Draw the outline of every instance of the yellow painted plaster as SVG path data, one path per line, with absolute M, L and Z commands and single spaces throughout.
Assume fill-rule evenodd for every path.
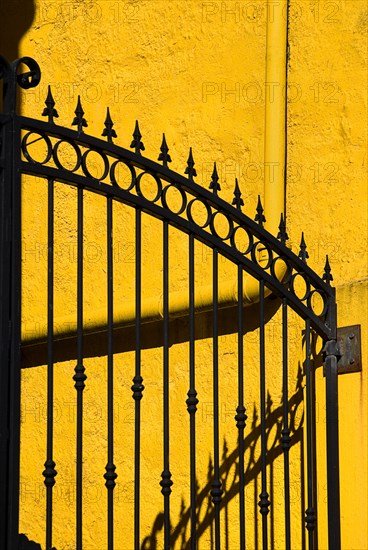
M 263 194 L 266 3 L 260 2 L 106 1 L 36 1 L 33 22 L 19 43 L 18 54 L 36 57 L 42 69 L 42 85 L 22 95 L 21 107 L 24 114 L 40 117 L 49 82 L 52 86 L 62 126 L 71 124 L 78 94 L 80 94 L 91 134 L 100 136 L 109 104 L 120 144 L 129 146 L 135 121 L 138 117 L 148 157 L 155 159 L 165 130 L 174 170 L 184 171 L 189 147 L 193 147 L 199 182 L 208 187 L 214 159 L 217 163 L 224 199 L 231 200 L 235 176 L 239 179 L 247 214 L 254 215 L 257 194 Z M 366 100 L 365 38 L 366 4 L 359 0 L 290 1 L 289 50 L 287 225 L 294 250 L 304 230 L 311 267 L 321 273 L 328 252 L 337 290 L 339 325 L 362 324 L 363 349 L 367 338 L 366 295 L 367 261 Z M 344 550 L 367 550 L 367 356 L 363 356 L 363 372 L 339 377 L 342 537 Z M 100 347 L 97 354 L 85 359 L 86 375 L 84 437 L 84 549 L 106 549 L 106 492 L 103 477 L 107 456 L 106 357 Z M 36 366 L 22 372 L 21 530 L 34 540 L 44 543 L 45 492 L 41 473 L 46 455 L 46 366 Z M 150 343 L 142 353 L 142 370 L 146 387 L 142 404 L 142 538 L 157 536 L 157 548 L 162 548 L 162 499 L 158 483 L 162 469 L 162 350 L 156 328 L 152 330 Z M 59 550 L 75 548 L 75 392 L 72 379 L 75 359 L 55 364 L 55 459 L 57 466 L 54 506 L 54 545 Z M 181 548 L 189 536 L 188 511 L 189 479 L 188 418 L 185 403 L 188 381 L 187 324 L 173 324 L 170 353 L 171 415 L 172 524 L 177 536 L 175 548 Z M 23 313 L 26 330 L 36 334 L 46 315 L 47 185 L 41 179 L 23 178 L 23 214 Z M 125 351 L 115 355 L 115 447 L 118 476 L 116 490 L 116 550 L 133 548 L 133 455 L 134 413 L 130 387 L 134 371 L 133 341 L 127 342 Z M 212 346 L 208 331 L 210 319 L 206 317 L 199 324 L 196 347 L 199 407 L 197 415 L 199 496 L 204 491 L 199 517 L 201 550 L 210 548 L 214 527 L 205 523 L 209 502 L 207 483 L 212 454 Z M 55 189 L 55 231 L 55 319 L 76 313 L 76 191 L 56 182 Z M 259 429 L 258 330 L 252 327 L 245 336 L 248 481 L 246 493 L 249 548 L 256 548 L 262 533 L 256 502 L 260 491 L 259 458 Z M 291 314 L 289 392 L 293 402 L 295 437 L 291 452 L 292 548 L 305 547 L 300 517 L 307 506 L 299 485 L 306 472 L 303 420 L 304 381 L 297 374 L 302 363 L 301 322 Z M 220 341 L 220 436 L 224 485 L 231 486 L 236 474 L 236 433 L 234 418 L 236 403 L 236 335 L 226 330 L 232 320 L 225 316 Z M 106 308 L 106 239 L 104 199 L 86 196 L 85 244 L 85 311 Z M 115 302 L 131 299 L 134 292 L 134 217 L 129 208 L 114 205 Z M 268 442 L 270 448 L 281 417 L 281 323 L 279 310 L 267 325 L 269 410 L 275 415 Z M 161 223 L 143 215 L 143 299 L 160 293 L 162 276 Z M 324 445 L 325 435 L 323 381 L 320 369 L 317 374 L 318 465 L 320 469 L 318 506 L 323 518 L 319 530 L 320 548 L 326 548 Z M 269 524 L 278 548 L 284 548 L 282 457 L 277 451 L 268 471 L 274 518 Z M 176 230 L 171 230 L 170 287 L 174 292 L 187 286 L 187 240 Z M 228 524 L 229 550 L 237 550 L 238 497 L 233 497 L 221 513 L 224 536 Z M 207 283 L 211 272 L 212 252 L 199 242 L 196 246 L 196 284 Z M 235 279 L 235 268 L 221 259 L 220 280 Z M 146 539 L 144 548 L 154 548 L 152 540 Z

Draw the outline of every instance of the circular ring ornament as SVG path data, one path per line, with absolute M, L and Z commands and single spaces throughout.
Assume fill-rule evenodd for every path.
M 320 291 L 316 289 L 310 291 L 307 297 L 307 303 L 308 307 L 317 317 L 321 318 L 325 316 L 327 312 L 328 307 L 326 298 L 324 294 Z M 316 296 L 315 295 L 319 296 L 323 303 L 323 307 L 321 312 L 316 311 L 316 307 L 313 303 L 313 296 Z
M 167 186 L 162 190 L 161 200 L 163 207 L 167 209 L 171 212 L 176 215 L 180 215 L 185 211 L 187 204 L 187 197 L 185 193 L 179 186 L 174 184 L 171 184 Z M 168 204 L 166 196 L 168 192 L 171 187 L 180 193 L 182 203 L 179 209 L 174 211 Z
M 208 204 L 203 200 L 197 198 L 193 198 L 188 204 L 187 209 L 187 216 L 190 222 L 196 225 L 202 229 L 206 228 L 210 223 L 212 215 L 211 209 L 210 208 Z M 207 218 L 206 219 L 205 223 L 201 224 L 194 220 L 193 213 L 192 214 L 193 205 L 197 203 L 203 205 L 206 211 Z
M 136 177 L 136 173 L 134 167 L 129 164 L 128 164 L 123 161 L 118 159 L 112 165 L 110 169 L 110 178 L 113 186 L 115 186 L 125 191 L 129 191 L 133 189 L 135 187 L 137 178 Z M 129 169 L 131 176 L 131 181 L 128 187 L 126 188 L 122 187 L 118 182 L 116 176 L 116 170 L 120 163 Z
M 286 267 L 286 271 L 284 276 L 281 282 L 282 282 L 283 285 L 289 285 L 292 274 L 293 268 L 288 262 L 286 259 L 280 256 L 276 256 L 273 260 L 271 264 L 271 275 L 278 280 L 279 280 L 279 278 L 276 272 L 276 266 L 277 262 L 282 262 Z M 282 269 L 281 266 L 280 269 Z
M 24 89 L 29 89 L 38 86 L 41 78 L 41 72 L 40 68 L 38 64 L 33 58 L 29 57 L 22 57 L 11 64 L 12 69 L 13 69 L 16 76 L 18 85 Z M 27 72 L 18 74 L 18 69 L 23 63 L 30 70 Z
M 234 227 L 233 224 L 233 220 L 229 218 L 226 214 L 221 211 L 215 211 L 212 216 L 210 222 L 210 229 L 213 235 L 220 239 L 224 241 L 228 240 L 231 236 L 233 232 Z M 225 218 L 227 225 L 228 223 L 228 228 L 227 232 L 224 236 L 220 234 L 218 230 L 215 225 L 215 220 L 217 216 L 221 216 Z
M 76 144 L 71 141 L 64 139 L 62 139 L 56 143 L 54 147 L 53 154 L 53 159 L 56 165 L 60 170 L 64 170 L 68 172 L 73 172 L 77 171 L 80 167 L 82 162 L 82 156 L 79 148 Z M 58 154 L 59 146 L 64 143 L 66 143 L 71 146 L 75 153 L 77 158 L 75 166 L 71 169 L 64 166 L 59 159 Z
M 46 135 L 39 132 L 30 131 L 22 138 L 21 149 L 23 154 L 27 161 L 34 164 L 38 164 L 42 165 L 47 164 L 50 160 L 52 156 L 52 146 L 50 138 Z M 43 161 L 38 161 L 32 157 L 28 150 L 29 145 L 32 145 L 27 143 L 28 139 L 31 135 L 39 136 L 40 137 L 31 143 L 34 143 L 42 139 L 43 139 L 46 145 L 47 149 L 47 153 Z
M 289 288 L 298 299 L 303 302 L 307 299 L 310 293 L 310 283 L 308 279 L 302 274 L 298 272 L 294 274 L 293 274 L 290 280 L 290 283 Z M 301 297 L 298 296 L 295 287 L 295 282 L 299 276 L 303 281 L 305 283 L 305 287 L 306 287 L 304 295 Z
M 161 197 L 162 193 L 162 184 L 160 178 L 154 174 L 153 174 L 149 172 L 143 172 L 137 177 L 136 182 L 136 189 L 137 193 L 140 197 L 145 199 L 150 202 L 155 203 Z M 143 176 L 148 175 L 153 178 L 157 185 L 157 191 L 155 196 L 152 200 L 151 198 L 147 198 L 143 193 L 141 189 L 141 181 L 143 177 Z
M 251 250 L 253 246 L 253 236 L 247 228 L 241 226 L 237 226 L 232 233 L 230 239 L 231 244 L 237 251 L 243 255 L 247 255 Z M 238 242 L 237 244 L 236 235 L 239 232 L 243 231 L 246 233 L 248 244 L 246 248 L 244 250 L 240 248 L 240 244 Z
M 99 151 L 95 149 L 88 149 L 83 153 L 82 158 L 82 169 L 84 173 L 86 176 L 98 181 L 102 181 L 105 179 L 109 172 L 109 163 L 106 155 Z M 87 164 L 87 160 L 88 156 L 92 152 L 97 154 L 98 155 L 99 155 L 103 162 L 104 166 L 104 170 L 101 176 L 97 177 L 92 174 L 88 168 Z
M 273 260 L 273 255 L 271 247 L 266 243 L 260 242 L 262 241 L 257 241 L 252 245 L 251 254 L 252 261 L 255 263 L 264 270 L 265 270 L 269 269 L 272 264 Z M 258 258 L 258 252 L 261 252 L 258 250 L 259 244 L 262 248 L 262 250 L 266 250 L 267 254 L 267 261 L 265 265 L 263 262 L 263 260 Z

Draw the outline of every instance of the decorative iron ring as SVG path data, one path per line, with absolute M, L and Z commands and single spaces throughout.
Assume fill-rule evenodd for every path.
M 15 72 L 17 82 L 20 87 L 24 89 L 29 89 L 38 85 L 40 81 L 41 77 L 41 71 L 39 66 L 37 62 L 33 58 L 29 57 L 23 57 L 12 62 L 12 67 Z M 18 68 L 21 63 L 27 66 L 29 70 L 29 72 L 18 74 L 17 73 Z
M 136 182 L 136 189 L 137 193 L 140 197 L 150 201 L 150 202 L 155 203 L 161 197 L 162 193 L 162 184 L 160 178 L 154 174 L 153 174 L 149 172 L 143 172 L 137 177 Z M 153 178 L 156 182 L 157 186 L 157 191 L 156 195 L 153 199 L 149 199 L 143 195 L 140 185 L 140 184 L 142 177 L 146 174 L 153 177 Z
M 310 291 L 307 297 L 307 303 L 308 307 L 317 317 L 322 318 L 326 315 L 328 307 L 327 304 L 327 300 L 326 300 L 324 295 L 320 290 L 316 289 Z M 314 310 L 312 304 L 312 296 L 316 293 L 320 296 L 323 301 L 323 308 L 322 312 L 318 315 Z
M 224 213 L 222 211 L 218 210 L 213 213 L 211 217 L 210 224 L 210 228 L 212 233 L 218 238 L 224 241 L 228 240 L 231 236 L 233 232 L 234 227 L 233 222 L 234 221 L 230 218 Z M 225 237 L 222 237 L 218 232 L 215 227 L 214 221 L 217 215 L 220 215 L 218 214 L 222 214 L 226 219 L 229 225 L 229 229 L 228 232 Z
M 308 297 L 310 293 L 310 282 L 302 273 L 298 272 L 294 274 L 293 274 L 290 280 L 289 288 L 300 301 L 305 301 Z M 295 291 L 294 284 L 294 282 L 297 276 L 303 277 L 302 278 L 306 285 L 306 289 L 305 293 L 302 297 L 298 297 Z
M 190 222 L 194 224 L 203 229 L 207 227 L 210 223 L 212 214 L 211 210 L 209 206 L 205 201 L 198 198 L 194 198 L 188 203 L 187 210 L 187 216 Z M 207 218 L 205 223 L 201 225 L 197 223 L 194 219 L 192 215 L 192 208 L 193 204 L 197 201 L 204 205 L 205 208 L 207 213 Z
M 276 271 L 275 270 L 275 266 L 278 260 L 280 260 L 284 262 L 286 266 L 287 267 L 286 272 L 282 280 L 282 284 L 287 285 L 291 282 L 290 281 L 292 274 L 293 268 L 288 262 L 286 259 L 280 256 L 276 256 L 273 260 L 270 267 L 271 267 L 270 271 L 272 276 L 277 279 Z
M 110 177 L 112 185 L 116 186 L 123 190 L 128 192 L 134 188 L 136 184 L 136 174 L 134 166 L 131 165 L 119 159 L 118 159 L 111 165 L 110 170 Z M 115 173 L 116 169 L 116 168 L 119 163 L 121 163 L 128 168 L 131 174 L 131 182 L 127 188 L 125 188 L 121 187 L 117 181 Z
M 87 176 L 98 181 L 102 181 L 105 179 L 109 172 L 109 162 L 106 155 L 103 153 L 95 149 L 90 148 L 92 149 L 88 149 L 83 153 L 81 162 L 82 164 L 82 169 L 86 176 Z M 92 175 L 90 171 L 88 169 L 86 160 L 88 156 L 91 152 L 97 153 L 102 158 L 104 165 L 104 170 L 102 176 L 98 178 Z
M 173 183 L 171 183 L 162 190 L 161 201 L 163 206 L 171 212 L 175 214 L 176 215 L 181 215 L 185 210 L 187 206 L 187 197 L 185 192 L 177 185 Z M 174 211 L 169 207 L 166 199 L 166 195 L 168 191 L 172 187 L 177 190 L 178 190 L 181 196 L 182 200 L 182 204 L 179 210 L 178 211 Z
M 239 225 L 234 229 L 230 238 L 231 245 L 240 253 L 244 255 L 247 255 L 251 250 L 253 246 L 253 236 L 249 231 L 248 229 L 244 227 Z M 240 229 L 244 230 L 246 233 L 248 237 L 249 243 L 245 251 L 239 249 L 237 245 L 235 240 L 235 236 L 238 230 L 240 230 Z
M 47 164 L 50 160 L 52 156 L 52 144 L 50 138 L 45 134 L 35 131 L 30 131 L 22 138 L 21 149 L 24 156 L 30 163 L 44 165 L 42 164 Z M 40 139 L 44 140 L 47 146 L 47 154 L 44 160 L 42 162 L 34 160 L 28 151 L 28 145 L 27 140 L 31 134 L 40 136 Z M 38 139 L 34 141 L 39 141 Z
M 79 147 L 74 143 L 71 141 L 64 139 L 62 139 L 56 143 L 54 147 L 53 154 L 53 159 L 58 168 L 69 172 L 74 172 L 78 170 L 80 168 L 82 160 L 82 156 Z M 68 143 L 74 150 L 77 156 L 77 160 L 76 164 L 73 169 L 69 169 L 63 166 L 58 157 L 58 152 L 59 146 L 63 143 Z
M 273 259 L 273 255 L 271 247 L 266 243 L 261 242 L 263 241 L 257 241 L 252 245 L 251 252 L 251 257 L 254 263 L 255 263 L 264 270 L 267 270 L 272 264 Z M 268 255 L 268 259 L 266 265 L 263 265 L 258 261 L 257 256 L 257 249 L 258 245 L 262 245 L 265 250 L 266 250 Z

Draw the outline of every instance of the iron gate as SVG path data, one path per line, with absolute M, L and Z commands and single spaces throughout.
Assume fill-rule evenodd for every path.
M 0 389 L 1 394 L 0 501 L 1 548 L 12 550 L 26 546 L 26 537 L 19 535 L 19 484 L 21 368 L 21 174 L 44 178 L 48 182 L 47 323 L 47 450 L 43 475 L 46 488 L 45 519 L 45 549 L 53 548 L 53 494 L 59 461 L 54 454 L 54 418 L 53 403 L 54 381 L 54 191 L 56 182 L 77 188 L 77 363 L 73 377 L 76 391 L 76 495 L 75 548 L 82 550 L 83 530 L 83 393 L 88 380 L 84 365 L 83 257 L 84 201 L 87 193 L 100 194 L 106 202 L 107 254 L 107 381 L 108 399 L 107 461 L 104 474 L 107 499 L 107 548 L 113 549 L 117 520 L 114 516 L 114 493 L 119 467 L 114 458 L 114 322 L 113 299 L 114 270 L 112 234 L 114 203 L 127 204 L 135 213 L 135 372 L 131 389 L 134 402 L 134 521 L 131 526 L 135 550 L 151 547 L 141 541 L 141 409 L 144 405 L 144 375 L 141 364 L 142 294 L 141 265 L 142 243 L 142 214 L 148 214 L 162 223 L 163 276 L 162 333 L 163 361 L 163 469 L 159 483 L 163 497 L 162 525 L 165 549 L 174 548 L 179 532 L 171 523 L 170 504 L 175 485 L 175 465 L 170 464 L 170 372 L 169 231 L 172 227 L 187 235 L 189 266 L 187 295 L 189 335 L 189 386 L 186 403 L 190 427 L 190 456 L 189 507 L 183 508 L 182 519 L 191 534 L 182 547 L 196 549 L 202 532 L 199 517 L 204 499 L 210 498 L 206 521 L 212 525 L 211 548 L 228 548 L 221 525 L 222 511 L 231 491 L 238 497 L 238 522 L 235 527 L 240 549 L 245 550 L 247 532 L 245 490 L 249 466 L 243 457 L 252 444 L 251 436 L 260 439 L 261 451 L 258 467 L 261 478 L 259 501 L 262 549 L 274 548 L 275 542 L 271 540 L 269 519 L 272 505 L 267 472 L 275 452 L 284 456 L 284 540 L 286 549 L 294 548 L 291 517 L 289 451 L 293 444 L 292 413 L 296 398 L 288 393 L 288 313 L 293 309 L 305 323 L 306 425 L 307 469 L 305 524 L 309 550 L 318 547 L 317 526 L 315 403 L 314 388 L 313 335 L 323 338 L 326 397 L 328 511 L 328 537 L 330 550 L 340 549 L 337 377 L 336 311 L 334 290 L 330 284 L 332 278 L 327 257 L 323 278 L 319 277 L 307 264 L 308 255 L 303 237 L 298 257 L 286 246 L 287 234 L 283 217 L 277 239 L 265 230 L 263 209 L 259 199 L 254 222 L 242 212 L 243 199 L 236 180 L 232 206 L 219 197 L 220 185 L 215 164 L 209 191 L 195 183 L 196 169 L 191 149 L 184 177 L 169 169 L 169 151 L 164 135 L 158 164 L 144 157 L 142 137 L 137 122 L 130 151 L 114 144 L 116 133 L 108 110 L 103 133 L 104 141 L 84 133 L 87 122 L 79 99 L 71 129 L 55 124 L 57 113 L 50 88 L 45 102 L 44 121 L 18 115 L 16 91 L 37 86 L 41 76 L 39 66 L 33 59 L 26 57 L 9 64 L 2 58 L 0 67 L 3 83 L 3 112 L 0 116 L 1 222 L 1 356 Z M 199 492 L 196 468 L 198 437 L 196 415 L 200 401 L 196 383 L 196 302 L 194 245 L 200 241 L 212 250 L 211 313 L 212 333 L 213 461 L 206 486 Z M 220 456 L 219 425 L 219 279 L 219 257 L 227 258 L 237 269 L 236 295 L 237 379 L 234 383 L 234 429 L 238 431 L 238 447 L 233 453 Z M 245 404 L 243 277 L 244 272 L 258 281 L 259 375 L 260 423 L 248 428 Z M 282 309 L 282 419 L 275 448 L 268 448 L 268 425 L 276 424 L 267 396 L 265 338 L 267 296 L 271 293 L 278 299 Z M 77 159 L 73 167 L 64 165 L 59 150 L 63 143 L 70 145 Z M 92 151 L 100 159 L 103 169 L 98 179 L 92 173 L 87 160 Z M 33 159 L 28 146 L 36 141 L 43 142 L 44 159 Z M 237 462 L 237 474 L 230 488 L 223 464 Z M 154 180 L 155 196 L 146 198 L 142 181 L 147 174 Z M 122 165 L 129 170 L 130 182 L 122 187 L 117 174 Z M 168 198 L 171 189 L 179 196 L 179 207 L 173 209 Z M 316 314 L 313 306 L 316 295 L 322 302 L 322 309 Z M 206 214 L 200 222 L 196 216 L 197 206 Z M 306 291 L 300 296 L 296 289 L 299 280 Z M 218 224 L 219 219 L 226 226 L 225 233 Z M 29 69 L 21 74 L 19 66 L 25 66 Z

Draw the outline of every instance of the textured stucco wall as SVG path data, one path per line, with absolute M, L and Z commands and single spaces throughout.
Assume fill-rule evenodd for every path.
M 79 93 L 88 121 L 88 133 L 101 135 L 106 108 L 109 104 L 120 144 L 128 147 L 138 117 L 148 157 L 156 159 L 165 130 L 174 170 L 184 171 L 189 147 L 193 147 L 199 182 L 208 187 L 214 159 L 217 163 L 224 199 L 231 200 L 235 176 L 239 179 L 245 203 L 245 212 L 253 216 L 257 194 L 263 194 L 264 76 L 266 13 L 264 1 L 221 2 L 143 1 L 36 1 L 34 21 L 19 44 L 19 54 L 37 58 L 43 74 L 41 86 L 24 94 L 21 107 L 28 116 L 40 116 L 48 84 L 52 84 L 60 124 L 70 125 Z M 290 1 L 290 33 L 287 212 L 288 231 L 294 250 L 304 230 L 311 266 L 321 273 L 328 252 L 337 290 L 339 325 L 362 324 L 363 372 L 340 376 L 340 428 L 343 549 L 350 550 L 367 549 L 367 354 L 367 297 L 366 72 L 365 65 L 367 9 L 361 0 Z M 85 392 L 84 469 L 86 476 L 84 534 L 85 549 L 101 550 L 106 547 L 106 501 L 103 475 L 106 462 L 106 359 L 99 343 L 96 354 L 85 360 L 87 379 Z M 45 455 L 46 366 L 23 370 L 21 530 L 34 540 L 44 541 L 44 488 L 41 474 Z M 158 483 L 162 469 L 162 426 L 160 403 L 162 391 L 162 353 L 156 328 L 151 330 L 141 359 L 146 394 L 142 402 L 142 476 L 143 498 L 142 539 L 156 532 L 158 548 L 163 544 L 159 513 L 163 509 Z M 59 549 L 74 549 L 75 469 L 75 393 L 72 378 L 75 361 L 64 361 L 55 365 L 55 458 L 58 472 L 54 506 L 54 545 Z M 189 469 L 188 418 L 184 403 L 188 386 L 187 324 L 173 324 L 170 373 L 172 422 L 171 467 L 173 472 L 172 525 L 182 529 L 174 548 L 182 548 L 190 529 L 180 522 L 188 508 Z M 132 547 L 133 499 L 133 404 L 130 387 L 134 371 L 134 355 L 129 341 L 116 357 L 115 408 L 116 419 L 115 442 L 119 477 L 116 489 L 116 548 L 127 550 Z M 24 177 L 24 280 L 23 289 L 25 330 L 37 333 L 46 316 L 46 182 Z M 55 318 L 75 314 L 76 282 L 76 192 L 56 183 L 55 270 L 56 275 Z M 106 234 L 103 197 L 87 197 L 85 209 L 85 315 L 106 306 Z M 232 319 L 224 316 L 220 340 L 221 440 L 225 470 L 222 482 L 231 484 L 235 475 L 236 430 L 233 421 L 236 386 L 236 336 L 231 333 Z M 212 404 L 210 319 L 206 317 L 200 322 L 197 347 L 199 409 L 198 414 L 198 478 L 200 490 L 206 487 L 212 443 L 211 422 Z M 299 516 L 305 506 L 298 482 L 305 463 L 298 427 L 302 419 L 303 390 L 297 388 L 302 324 L 293 316 L 290 349 L 290 391 L 294 396 L 296 443 L 291 450 L 293 549 L 304 547 Z M 130 210 L 119 205 L 115 208 L 114 239 L 116 254 L 115 301 L 123 301 L 134 296 L 134 217 Z M 247 460 L 258 455 L 259 394 L 257 329 L 250 329 L 245 338 L 247 379 L 246 392 L 249 436 Z M 144 216 L 143 298 L 161 293 L 162 256 L 156 245 L 162 231 L 159 222 Z M 279 310 L 267 326 L 268 372 L 267 383 L 275 418 L 279 420 L 281 397 L 281 318 Z M 170 262 L 171 289 L 178 290 L 187 284 L 187 240 L 173 229 L 170 234 L 173 253 Z M 283 548 L 282 457 L 278 455 L 268 473 L 274 504 L 272 528 Z M 317 379 L 318 461 L 320 465 L 319 511 L 325 508 L 324 453 L 325 432 L 323 378 L 319 369 Z M 262 526 L 253 520 L 261 484 L 256 467 L 251 471 L 247 493 L 248 547 L 256 549 Z M 196 245 L 196 284 L 208 283 L 212 254 L 204 245 Z M 222 525 L 238 523 L 238 499 L 232 499 L 223 513 Z M 209 548 L 213 530 L 205 525 L 206 496 L 199 516 L 204 531 L 199 548 Z M 235 267 L 220 261 L 220 280 L 235 279 Z M 318 531 L 322 549 L 326 546 L 325 517 Z M 228 541 L 229 550 L 237 550 L 236 529 Z M 249 312 L 250 326 L 256 313 Z

